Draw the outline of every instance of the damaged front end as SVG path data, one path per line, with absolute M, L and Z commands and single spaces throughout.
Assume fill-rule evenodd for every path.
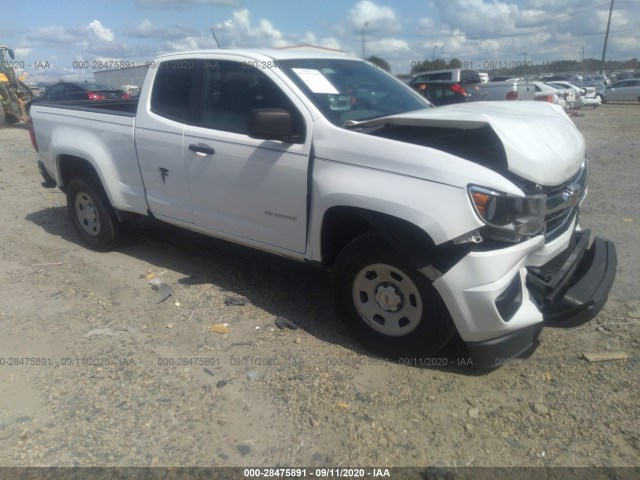
M 537 188 L 527 204 L 526 197 L 512 205 L 512 215 L 496 213 L 500 208 L 487 202 L 485 197 L 472 199 L 476 204 L 477 213 L 487 224 L 475 233 L 475 244 L 468 255 L 461 260 L 435 284 L 446 299 L 463 305 L 453 315 L 475 365 L 485 368 L 495 368 L 535 347 L 542 326 L 570 328 L 578 326 L 592 320 L 605 305 L 616 275 L 617 258 L 614 243 L 597 237 L 592 240 L 590 230 L 582 231 L 578 225 L 579 206 L 586 193 L 587 172 L 584 166 L 577 175 L 564 184 L 553 189 Z M 511 220 L 495 226 L 496 218 L 506 218 Z M 475 278 L 480 270 L 489 271 L 481 279 Z

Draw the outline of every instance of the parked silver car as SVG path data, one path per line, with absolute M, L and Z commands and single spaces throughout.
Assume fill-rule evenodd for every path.
M 633 102 L 637 101 L 640 102 L 640 79 L 625 79 L 614 83 L 604 91 L 604 97 L 603 102 L 614 102 L 618 101 L 625 102 Z

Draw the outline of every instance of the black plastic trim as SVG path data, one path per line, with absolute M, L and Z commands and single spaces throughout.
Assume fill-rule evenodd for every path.
M 542 306 L 550 305 L 561 295 L 565 292 L 576 271 L 581 263 L 587 250 L 590 236 L 590 231 L 586 230 L 581 232 L 575 232 L 572 242 L 573 247 L 570 247 L 566 250 L 541 267 L 528 267 L 527 283 L 534 289 L 536 301 Z
M 538 346 L 538 338 L 542 329 L 542 322 L 516 331 L 500 337 L 480 342 L 465 342 L 466 347 L 470 355 L 474 367 L 485 369 L 492 369 L 500 367 L 512 359 L 521 356 Z
M 564 328 L 571 328 L 584 324 L 596 317 L 605 305 L 616 275 L 617 259 L 617 254 L 615 246 L 612 242 L 596 237 L 591 247 L 586 253 L 565 294 L 550 306 L 541 308 L 545 326 Z
M 520 273 L 518 272 L 507 287 L 495 300 L 495 304 L 499 314 L 505 322 L 509 322 L 520 307 L 521 307 L 523 299 L 522 290 L 522 285 Z

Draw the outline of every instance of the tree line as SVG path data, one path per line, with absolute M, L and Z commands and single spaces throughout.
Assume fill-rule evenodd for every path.
M 497 75 L 515 75 L 574 72 L 599 72 L 602 65 L 601 60 L 594 58 L 586 58 L 582 61 L 569 60 L 545 61 L 541 63 L 527 62 L 505 62 L 503 67 L 501 62 L 484 62 L 462 61 L 455 57 L 447 62 L 441 58 L 433 60 L 413 61 L 410 66 L 410 75 L 428 71 L 458 68 L 466 68 L 483 71 Z M 636 70 L 640 68 L 640 61 L 635 57 L 625 61 L 607 60 L 602 68 L 607 72 L 631 69 Z M 370 56 L 370 62 L 372 58 L 383 62 L 388 66 L 385 60 Z M 508 69 L 509 64 L 516 65 Z

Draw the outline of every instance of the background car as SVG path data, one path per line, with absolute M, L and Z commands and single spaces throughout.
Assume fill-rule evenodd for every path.
M 563 88 L 567 91 L 572 91 L 575 95 L 575 100 L 571 100 L 570 95 L 566 99 L 570 108 L 580 108 L 585 106 L 589 106 L 595 108 L 600 105 L 603 97 L 603 94 L 605 87 L 603 83 L 600 87 L 596 85 L 575 84 L 563 81 L 556 81 L 552 82 L 545 82 L 555 88 Z
M 580 87 L 590 89 L 588 88 L 593 88 L 595 92 L 595 95 L 601 102 L 604 98 L 604 93 L 608 84 L 603 80 L 604 75 L 593 75 L 589 76 L 585 76 L 582 82 L 576 83 Z
M 482 83 L 482 78 L 480 73 L 474 70 L 464 69 L 446 69 L 444 70 L 438 70 L 423 72 L 414 75 L 409 78 L 408 82 L 411 86 L 412 83 L 423 83 L 431 81 L 440 81 L 462 83 Z
M 603 102 L 619 101 L 630 102 L 640 101 L 640 79 L 625 79 L 614 83 L 605 89 L 604 94 Z
M 488 93 L 481 85 L 481 77 L 479 72 L 471 70 L 459 69 L 426 72 L 412 76 L 408 81 L 408 85 L 417 91 L 432 103 L 437 106 L 475 101 L 489 100 Z
M 525 79 L 521 77 L 503 76 L 495 76 L 490 79 L 491 82 L 514 81 L 512 80 L 520 81 L 524 81 Z
M 564 96 L 566 103 L 567 108 L 573 109 L 576 108 L 580 108 L 582 105 L 582 98 L 586 90 L 583 90 L 578 87 L 566 82 L 558 81 L 553 82 L 543 82 L 547 85 L 560 91 Z
M 567 103 L 565 99 L 565 93 L 542 82 L 533 82 L 535 87 L 535 100 L 540 101 L 545 101 L 551 103 L 560 105 L 564 108 L 566 108 Z
M 433 81 L 433 82 L 416 83 L 409 85 L 436 106 L 477 101 L 489 100 L 487 90 L 477 83 L 471 84 L 444 82 Z
M 84 100 L 122 99 L 130 98 L 125 91 L 113 88 L 107 85 L 93 82 L 59 82 L 50 86 L 43 95 L 36 98 L 32 103 L 44 101 L 63 102 L 61 101 Z

